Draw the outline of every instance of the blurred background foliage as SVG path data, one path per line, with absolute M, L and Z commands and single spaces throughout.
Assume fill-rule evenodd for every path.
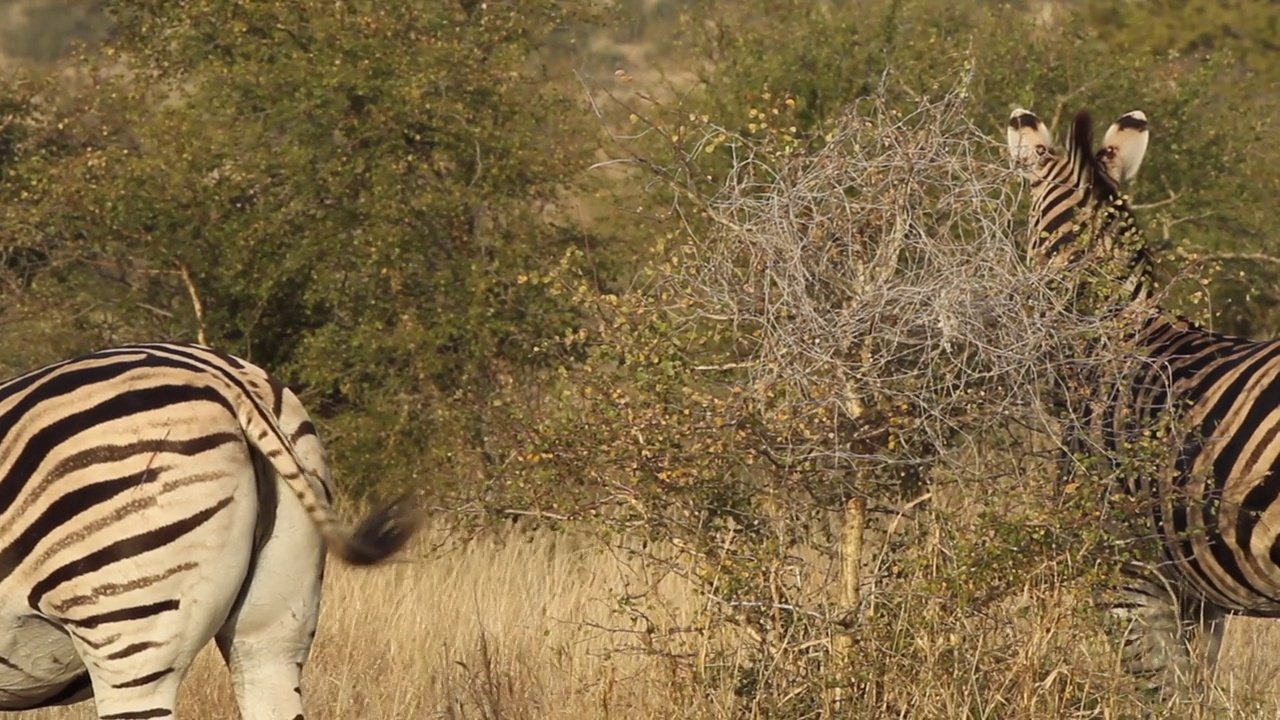
M 1177 308 L 1221 330 L 1261 336 L 1280 333 L 1269 208 L 1280 187 L 1280 144 L 1274 143 L 1280 64 L 1271 3 L 875 0 L 856 3 L 803 0 L 532 0 L 525 2 L 145 2 L 6 0 L 0 4 L 0 245 L 7 279 L 0 361 L 8 372 L 113 342 L 167 338 L 206 341 L 265 365 L 297 388 L 323 423 L 340 475 L 354 492 L 409 485 L 444 503 L 554 504 L 594 497 L 593 480 L 540 471 L 546 457 L 583 458 L 547 440 L 555 436 L 598 454 L 625 437 L 627 417 L 585 418 L 584 392 L 637 388 L 637 373 L 660 369 L 666 385 L 646 391 L 679 437 L 686 413 L 713 415 L 730 396 L 692 391 L 708 382 L 681 369 L 734 361 L 744 340 L 678 321 L 660 295 L 662 267 L 706 218 L 674 211 L 673 189 L 631 158 L 670 159 L 682 153 L 681 117 L 706 117 L 750 136 L 785 97 L 787 129 L 797 148 L 819 148 L 847 103 L 876 91 L 903 100 L 941 91 L 961 66 L 971 67 L 971 116 L 997 140 L 1010 109 L 1026 105 L 1056 122 L 1085 104 L 1102 120 L 1139 106 L 1153 118 L 1153 151 L 1134 192 Z M 681 181 L 689 193 L 713 193 L 729 163 L 711 156 Z M 751 456 L 754 440 L 725 449 Z M 667 123 L 643 132 L 651 115 Z M 551 417 L 568 422 L 547 434 Z

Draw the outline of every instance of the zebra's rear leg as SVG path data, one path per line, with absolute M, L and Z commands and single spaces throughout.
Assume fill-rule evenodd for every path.
M 1110 606 L 1111 615 L 1118 623 L 1122 638 L 1121 663 L 1127 672 L 1145 681 L 1148 689 L 1166 698 L 1185 697 L 1189 690 L 1203 688 L 1211 683 L 1221 645 L 1225 623 L 1225 614 L 1213 604 L 1185 598 L 1157 572 L 1145 566 L 1129 565 L 1124 568 L 1119 596 Z
M 1192 659 L 1183 624 L 1180 619 L 1177 595 L 1159 574 L 1146 567 L 1130 564 L 1121 571 L 1122 582 L 1117 598 L 1110 603 L 1109 610 L 1121 638 L 1120 662 L 1125 671 L 1143 681 L 1148 689 L 1170 697 L 1190 679 L 1192 668 Z
M 318 619 L 325 548 L 315 527 L 291 492 L 261 498 L 267 511 L 262 516 L 275 518 L 270 527 L 258 529 L 267 537 L 257 556 L 239 603 L 215 638 L 230 671 L 242 720 L 303 720 L 301 671 L 309 653 Z M 273 483 L 265 482 L 260 489 L 273 490 Z
M 306 653 L 305 649 L 278 644 L 274 638 L 260 635 L 252 637 L 241 636 L 218 638 L 218 646 L 231 672 L 240 716 L 244 720 L 302 720 L 304 716 L 302 703 L 301 672 Z M 285 627 L 281 635 L 290 635 Z M 279 639 L 293 640 L 292 636 Z
M 175 658 L 173 664 L 165 669 L 138 674 L 118 671 L 114 668 L 89 661 L 87 663 L 94 689 L 94 701 L 98 717 L 102 719 L 151 718 L 169 720 L 176 718 L 176 709 L 179 686 L 194 656 L 193 652 L 190 657 Z

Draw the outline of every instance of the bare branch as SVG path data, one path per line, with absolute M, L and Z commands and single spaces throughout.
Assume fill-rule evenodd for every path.
M 206 330 L 203 305 L 187 265 L 180 261 L 175 261 L 179 272 L 188 290 L 195 316 L 198 324 L 197 333 L 198 342 L 203 345 L 207 345 Z
M 1275 256 L 1263 253 L 1212 253 L 1200 256 L 1203 260 L 1214 261 L 1214 260 L 1226 262 L 1244 262 L 1265 263 L 1269 264 L 1280 265 L 1280 256 Z
M 1157 208 L 1173 204 L 1180 197 L 1180 193 L 1177 193 L 1171 190 L 1168 197 L 1162 200 L 1141 204 L 1131 204 L 1130 207 L 1134 210 L 1145 210 Z

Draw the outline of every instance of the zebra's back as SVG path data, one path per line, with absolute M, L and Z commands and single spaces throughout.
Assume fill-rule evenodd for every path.
M 1280 341 L 1252 341 L 1211 332 L 1184 321 L 1157 318 L 1140 338 L 1148 353 L 1149 369 L 1127 387 L 1130 416 L 1136 421 L 1127 429 L 1130 438 L 1171 412 L 1177 447 L 1168 476 L 1144 476 L 1136 492 L 1161 498 L 1155 517 L 1169 564 L 1167 571 L 1196 594 L 1230 612 L 1262 616 L 1280 615 L 1280 488 Z

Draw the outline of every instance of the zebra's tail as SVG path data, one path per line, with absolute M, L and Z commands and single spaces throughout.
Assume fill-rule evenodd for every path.
M 410 496 L 406 494 L 372 512 L 351 532 L 335 536 L 332 532 L 326 536 L 326 543 L 346 562 L 355 565 L 370 565 L 378 563 L 401 549 L 413 535 L 419 524 L 419 515 L 413 504 Z M 330 527 L 345 530 L 340 524 Z
M 237 413 L 247 438 L 262 454 L 293 493 L 322 536 L 328 549 L 347 563 L 365 566 L 383 561 L 404 547 L 418 528 L 420 518 L 410 496 L 406 494 L 376 509 L 353 529 L 345 525 L 338 517 L 321 491 L 324 486 L 323 480 L 303 461 L 295 447 L 281 427 L 274 413 L 251 391 L 241 384 L 232 382 L 231 392 L 236 400 Z

